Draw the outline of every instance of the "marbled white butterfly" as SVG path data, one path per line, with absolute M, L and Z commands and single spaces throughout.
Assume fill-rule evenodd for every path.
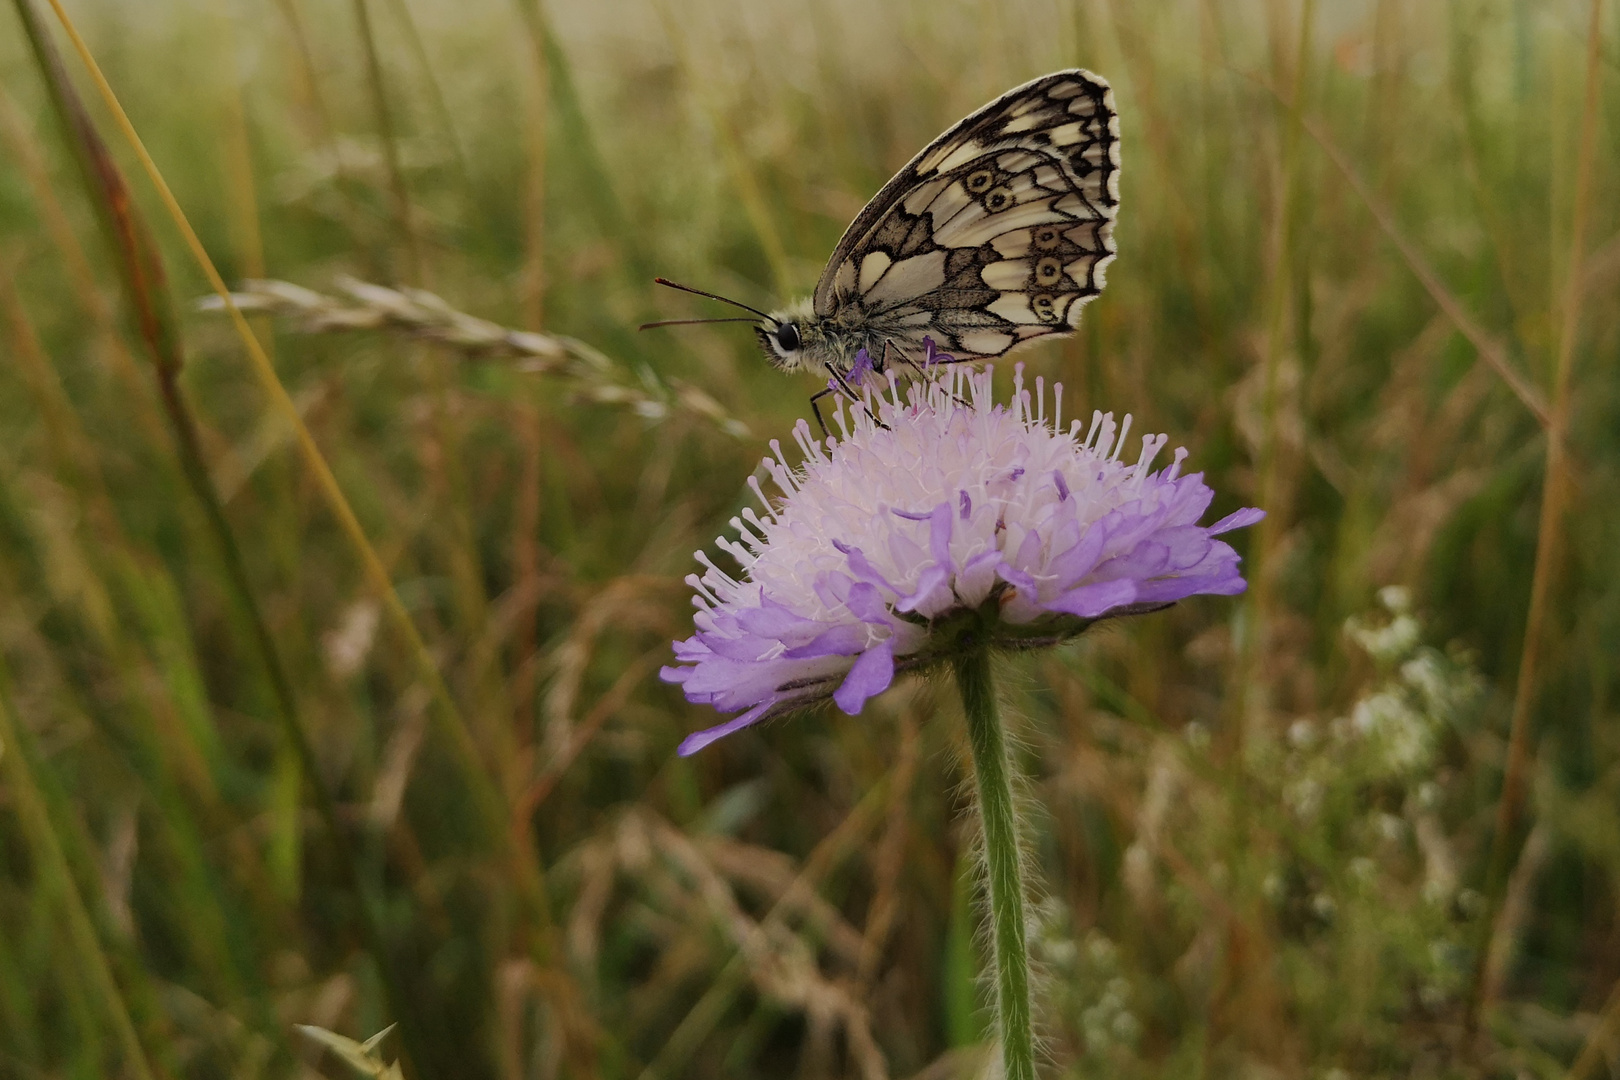
M 840 240 L 811 297 L 771 313 L 662 279 L 658 282 L 743 307 L 761 318 L 755 329 L 766 358 L 782 371 L 810 371 L 830 380 L 812 402 L 836 389 L 854 397 L 850 382 L 858 382 L 857 355 L 864 349 L 873 370 L 880 373 L 897 361 L 915 365 L 925 358 L 925 338 L 957 362 L 993 358 L 1035 338 L 1074 331 L 1083 305 L 1100 292 L 1115 249 L 1112 233 L 1118 205 L 1119 134 L 1111 90 L 1107 81 L 1082 69 L 1053 72 L 1009 91 L 957 123 L 922 150 L 867 204 Z

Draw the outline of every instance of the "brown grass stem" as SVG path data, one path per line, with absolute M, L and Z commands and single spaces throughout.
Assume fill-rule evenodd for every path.
M 1565 1075 L 1565 1080 L 1583 1080 L 1593 1073 L 1611 1057 L 1616 1036 L 1620 1031 L 1620 981 L 1617 981 L 1588 1031 L 1581 1048 Z
M 1393 215 L 1364 182 L 1346 156 L 1321 126 L 1310 118 L 1302 116 L 1301 123 L 1366 207 L 1381 230 L 1394 246 L 1410 270 L 1433 300 L 1474 348 L 1479 357 L 1502 379 L 1515 396 L 1543 427 L 1550 427 L 1551 417 L 1544 397 L 1510 360 L 1505 346 L 1476 322 L 1396 222 Z
M 893 776 L 891 772 L 873 784 L 839 824 L 818 842 L 802 864 L 798 873 L 758 925 L 762 935 L 768 936 L 801 906 L 801 901 L 876 821 Z M 745 985 L 749 959 L 740 948 L 733 953 L 701 997 L 693 1004 L 666 1040 L 654 1060 L 639 1073 L 638 1080 L 667 1080 L 678 1075 Z
M 1466 1027 L 1472 1033 L 1491 1006 L 1492 988 L 1500 980 L 1489 978 L 1489 944 L 1504 913 L 1503 895 L 1520 847 L 1517 841 L 1533 759 L 1531 717 L 1549 632 L 1548 622 L 1554 579 L 1562 557 L 1563 527 L 1571 484 L 1568 439 L 1571 404 L 1571 371 L 1585 292 L 1585 239 L 1590 211 L 1600 98 L 1602 0 L 1590 0 L 1582 113 L 1577 159 L 1569 255 L 1563 284 L 1562 307 L 1553 372 L 1554 380 L 1532 582 L 1500 793 L 1497 804 L 1485 885 L 1487 917 L 1481 921 L 1486 944 L 1480 949 Z
M 307 100 L 307 108 L 316 129 L 314 136 L 332 160 L 336 182 L 334 186 L 339 199 L 339 213 L 352 241 L 358 244 L 362 231 L 359 226 L 362 215 L 355 196 L 356 181 L 350 172 L 328 101 L 320 82 L 320 76 L 309 34 L 295 0 L 273 0 L 288 28 Z M 362 253 L 370 272 L 380 274 L 382 269 L 375 252 L 363 249 Z
M 1254 617 L 1254 631 L 1249 635 L 1238 698 L 1241 711 L 1229 734 L 1234 761 L 1241 758 L 1249 726 L 1270 707 L 1269 692 L 1258 660 L 1266 653 L 1277 568 L 1272 564 L 1290 516 L 1283 504 L 1281 471 L 1288 466 L 1277 445 L 1283 427 L 1278 423 L 1280 375 L 1288 345 L 1288 320 L 1294 288 L 1292 278 L 1301 171 L 1299 117 L 1307 80 L 1314 20 L 1314 3 L 1307 0 L 1300 11 L 1288 96 L 1283 100 L 1281 183 L 1270 221 L 1269 281 L 1266 294 L 1261 413 L 1263 428 L 1257 463 L 1257 502 L 1268 511 L 1258 530 L 1248 609 Z M 1284 50 L 1274 42 L 1274 51 L 1281 55 Z M 1282 32 L 1274 29 L 1274 39 Z
M 461 143 L 454 116 L 450 109 L 441 84 L 436 75 L 421 32 L 406 0 L 389 0 L 395 21 L 399 24 L 428 94 L 428 98 L 448 149 L 452 156 L 459 179 L 463 185 L 468 199 L 476 206 L 478 195 L 466 154 Z
M 708 56 L 698 56 L 689 30 L 692 12 L 688 7 L 673 8 L 662 0 L 654 5 L 684 77 L 692 85 L 712 131 L 722 161 L 745 216 L 754 233 L 778 291 L 786 289 L 792 284 L 789 256 L 755 171 L 757 155 L 749 151 L 732 113 L 722 100 L 728 50 L 717 48 Z M 699 33 L 696 37 L 712 47 L 709 36 Z M 744 109 L 744 115 L 753 116 L 753 109 Z
M 416 233 L 411 200 L 399 155 L 397 133 L 374 31 L 368 0 L 352 0 L 365 58 L 366 74 L 378 136 L 381 141 L 397 228 L 404 246 L 405 266 L 402 277 L 412 285 L 424 285 L 424 267 Z
M 556 144 L 567 147 L 571 164 L 583 173 L 582 195 L 598 225 L 616 247 L 628 276 L 640 287 L 655 274 L 644 256 L 639 235 L 618 196 L 612 173 L 602 155 L 583 106 L 567 55 L 547 19 L 541 0 L 515 0 L 547 87 L 546 104 L 555 123 Z

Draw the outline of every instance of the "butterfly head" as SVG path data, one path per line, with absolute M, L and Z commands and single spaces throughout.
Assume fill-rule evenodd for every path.
M 825 361 L 820 358 L 825 344 L 820 322 L 815 316 L 809 301 L 803 301 L 768 316 L 755 326 L 755 332 L 767 360 L 777 368 L 789 373 L 804 370 L 817 370 L 825 365 Z

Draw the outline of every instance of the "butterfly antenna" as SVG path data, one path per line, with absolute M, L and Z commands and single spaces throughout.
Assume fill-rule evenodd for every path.
M 767 313 L 738 301 L 706 291 L 658 277 L 654 280 L 658 284 L 674 289 L 716 300 L 753 313 L 775 324 L 780 325 L 776 319 Z
M 665 326 L 722 323 L 756 323 L 757 319 L 746 317 L 737 317 L 733 318 L 708 318 L 664 320 L 645 323 L 640 325 L 638 329 L 643 330 Z

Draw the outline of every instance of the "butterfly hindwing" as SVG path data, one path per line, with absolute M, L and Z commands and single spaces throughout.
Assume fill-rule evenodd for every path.
M 1110 89 L 1104 80 L 1078 69 L 1051 74 L 1011 91 L 954 126 L 922 151 L 884 187 L 847 230 L 815 291 L 814 311 L 828 319 L 858 309 L 858 319 L 915 342 L 931 335 L 942 347 L 966 357 L 993 357 L 1032 337 L 1073 330 L 1083 304 L 1101 290 L 1114 249 L 1112 229 L 1118 202 L 1118 129 Z

